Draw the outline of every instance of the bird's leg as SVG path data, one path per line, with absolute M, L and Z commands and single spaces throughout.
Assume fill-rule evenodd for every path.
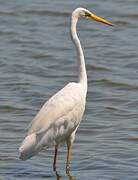
M 77 130 L 78 126 L 76 128 L 70 136 L 66 141 L 67 145 L 67 155 L 66 168 L 66 174 L 70 176 L 70 167 L 71 153 L 72 145 L 75 139 L 75 134 Z
M 70 142 L 71 141 L 67 142 L 67 154 L 66 167 L 66 173 L 68 174 L 70 170 L 70 166 L 71 154 L 72 143 Z
M 58 147 L 59 146 L 55 145 L 55 151 L 53 164 L 53 171 L 56 171 L 56 163 L 57 159 Z

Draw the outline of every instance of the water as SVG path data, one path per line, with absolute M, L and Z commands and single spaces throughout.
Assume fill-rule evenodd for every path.
M 138 3 L 136 0 L 126 1 L 120 0 L 116 1 L 110 0 L 104 1 L 100 0 L 93 2 L 80 0 L 76 1 L 24 0 L 13 0 L 7 1 L 1 0 L 0 11 L 0 95 L 0 180 L 10 180 L 43 179 L 52 180 L 56 179 L 95 180 L 109 180 L 113 179 L 128 180 L 135 180 L 138 176 L 138 115 L 138 79 L 138 52 L 137 48 L 138 38 Z M 73 147 L 73 156 L 71 166 L 70 177 L 65 174 L 65 163 L 66 147 L 60 148 L 57 172 L 60 176 L 56 175 L 52 170 L 53 152 L 52 148 L 46 152 L 42 152 L 37 156 L 25 162 L 18 160 L 18 148 L 25 135 L 25 129 L 29 123 L 45 101 L 58 90 L 70 81 L 76 81 L 76 76 L 75 51 L 69 36 L 69 16 L 72 10 L 80 6 L 85 7 L 113 22 L 116 26 L 112 28 L 94 22 L 82 21 L 78 24 L 79 35 L 82 42 L 86 61 L 88 77 L 88 90 L 87 103 L 85 115 L 76 136 L 76 140 Z

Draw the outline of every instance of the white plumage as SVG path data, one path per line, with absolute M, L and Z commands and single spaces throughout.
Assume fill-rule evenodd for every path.
M 77 127 L 78 126 L 83 114 L 85 105 L 85 99 L 83 95 L 84 95 L 83 88 L 80 84 L 74 83 L 70 83 L 48 100 L 43 106 L 32 122 L 32 123 L 27 136 L 23 142 L 19 150 L 20 150 L 21 154 L 20 158 L 24 160 L 28 159 L 29 158 L 38 152 L 44 147 L 48 147 L 65 142 L 66 140 Z
M 55 146 L 54 167 L 55 169 L 58 146 L 61 144 L 66 142 L 68 147 L 67 152 L 67 162 L 66 167 L 69 168 L 70 158 L 70 153 L 72 144 L 75 138 L 75 134 L 78 127 L 82 118 L 85 108 L 87 89 L 87 77 L 84 58 L 83 52 L 81 46 L 79 39 L 77 35 L 76 28 L 77 22 L 80 17 L 83 18 L 92 19 L 109 25 L 113 25 L 111 23 L 95 15 L 87 10 L 83 8 L 78 8 L 73 11 L 71 18 L 71 37 L 74 44 L 76 48 L 78 60 L 79 73 L 78 78 L 78 82 L 76 83 L 73 82 L 68 84 L 62 89 L 48 100 L 43 106 L 38 113 L 32 122 L 29 129 L 27 136 L 22 143 L 19 149 L 20 155 L 20 159 L 24 160 L 28 159 L 36 154 L 44 148 L 50 147 L 54 145 Z

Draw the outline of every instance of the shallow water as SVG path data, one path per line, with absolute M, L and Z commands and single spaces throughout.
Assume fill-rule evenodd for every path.
M 7 1 L 1 0 L 0 11 L 0 78 L 0 115 L 0 180 L 33 179 L 43 179 L 52 180 L 56 179 L 95 180 L 109 180 L 114 179 L 135 180 L 138 176 L 138 110 L 138 50 L 137 46 L 138 42 L 138 2 L 135 0 L 120 0 L 116 1 L 110 0 L 105 1 L 99 0 L 94 2 L 81 0 L 75 1 L 25 0 L 13 0 Z M 65 174 L 65 163 L 66 147 L 61 147 L 60 149 L 57 172 L 60 176 L 56 175 L 52 170 L 53 150 L 43 151 L 37 156 L 25 162 L 18 160 L 18 148 L 25 135 L 25 129 L 29 123 L 45 101 L 58 90 L 70 81 L 76 81 L 76 54 L 69 35 L 69 17 L 72 10 L 79 6 L 86 7 L 101 16 L 106 18 L 114 23 L 116 27 L 108 27 L 95 22 L 81 21 L 78 26 L 79 35 L 82 42 L 85 55 L 88 77 L 88 91 L 86 111 L 79 129 L 77 133 L 76 140 L 73 147 L 73 156 L 71 166 L 70 177 Z

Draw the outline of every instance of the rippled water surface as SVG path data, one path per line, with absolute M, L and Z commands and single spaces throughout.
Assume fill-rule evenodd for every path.
M 99 0 L 95 1 L 81 0 L 76 1 L 34 0 L 1 0 L 0 3 L 0 180 L 13 180 L 24 179 L 22 180 L 42 179 L 53 180 L 57 179 L 94 180 L 119 180 L 133 180 L 138 179 L 138 76 L 138 0 L 109 0 L 105 1 Z M 87 8 L 101 16 L 106 18 L 117 25 L 114 27 L 109 27 L 93 22 L 81 20 L 78 25 L 79 36 L 83 45 L 85 55 L 88 77 L 88 91 L 86 111 L 79 129 L 77 133 L 76 140 L 73 147 L 73 154 L 71 166 L 70 177 L 65 174 L 65 163 L 66 147 L 61 147 L 59 155 L 57 174 L 52 171 L 53 149 L 49 149 L 47 152 L 43 151 L 37 156 L 25 162 L 18 160 L 18 148 L 26 133 L 25 130 L 29 123 L 45 101 L 53 94 L 68 83 L 70 81 L 76 81 L 76 56 L 74 48 L 70 39 L 69 28 L 70 13 L 78 6 L 82 6 Z

